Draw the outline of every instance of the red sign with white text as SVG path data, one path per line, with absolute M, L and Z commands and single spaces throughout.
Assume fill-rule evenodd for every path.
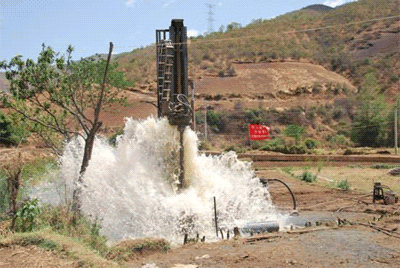
M 270 128 L 268 126 L 264 125 L 255 125 L 249 124 L 250 141 L 251 140 L 260 140 L 271 139 L 271 137 L 269 135 Z

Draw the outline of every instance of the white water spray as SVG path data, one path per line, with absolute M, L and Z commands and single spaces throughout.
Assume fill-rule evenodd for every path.
M 258 178 L 254 178 L 254 173 L 250 163 L 238 160 L 234 151 L 217 156 L 206 156 L 197 152 L 197 135 L 187 127 L 184 133 L 184 147 L 185 179 L 190 187 L 179 192 L 175 191 L 179 173 L 179 133 L 176 126 L 171 126 L 166 119 L 149 118 L 143 121 L 126 120 L 124 135 L 118 138 L 116 148 L 101 139 L 96 139 L 90 164 L 83 178 L 82 193 L 82 208 L 84 213 L 101 220 L 103 233 L 112 241 L 128 238 L 134 238 L 147 236 L 167 238 L 171 241 L 181 241 L 183 232 L 206 235 L 209 239 L 215 237 L 215 227 L 213 227 L 213 196 L 217 199 L 218 224 L 232 230 L 234 226 L 239 226 L 249 221 L 272 219 L 277 220 L 277 214 L 270 201 L 269 194 L 261 185 Z M 66 188 L 70 194 L 73 188 L 74 178 L 78 177 L 83 151 L 83 140 L 77 140 L 68 144 L 61 160 L 62 176 L 66 182 Z

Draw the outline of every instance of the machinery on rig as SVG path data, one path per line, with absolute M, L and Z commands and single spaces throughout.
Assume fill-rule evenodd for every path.
M 186 188 L 184 176 L 184 159 L 183 136 L 186 127 L 190 125 L 192 120 L 193 110 L 188 100 L 188 66 L 187 43 L 187 29 L 184 25 L 182 19 L 172 19 L 170 29 L 156 30 L 156 48 L 157 70 L 157 101 L 158 117 L 167 117 L 171 125 L 177 126 L 180 134 L 180 166 L 179 183 L 178 188 Z

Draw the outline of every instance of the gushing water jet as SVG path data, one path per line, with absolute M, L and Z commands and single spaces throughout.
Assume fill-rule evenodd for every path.
M 151 236 L 165 238 L 171 241 L 180 241 L 184 233 L 205 235 L 212 239 L 216 235 L 213 231 L 213 197 L 217 197 L 218 224 L 229 230 L 246 227 L 249 222 L 273 221 L 282 222 L 282 218 L 272 205 L 268 192 L 255 176 L 250 163 L 238 160 L 236 153 L 230 152 L 215 156 L 208 156 L 198 153 L 198 140 L 195 132 L 188 127 L 192 121 L 193 110 L 188 101 L 186 29 L 183 25 L 183 20 L 172 20 L 171 27 L 167 30 L 156 30 L 157 48 L 157 70 L 158 92 L 157 99 L 158 119 L 152 117 L 138 122 L 129 118 L 125 122 L 124 134 L 118 137 L 115 148 L 100 138 L 96 138 L 89 167 L 85 173 L 82 188 L 82 210 L 85 214 L 101 220 L 102 232 L 110 241 Z M 68 143 L 61 159 L 61 177 L 65 186 L 65 196 L 71 196 L 71 191 L 74 187 L 74 180 L 79 174 L 79 164 L 83 154 L 83 140 L 77 139 Z M 50 196 L 42 193 L 42 200 Z

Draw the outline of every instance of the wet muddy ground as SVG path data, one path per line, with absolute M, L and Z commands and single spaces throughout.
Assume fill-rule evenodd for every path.
M 400 267 L 400 204 L 385 205 L 380 201 L 372 203 L 372 194 L 353 189 L 348 191 L 304 182 L 279 170 L 267 168 L 258 170 L 255 174 L 260 177 L 281 179 L 287 183 L 294 193 L 296 199 L 298 215 L 291 218 L 291 225 L 301 226 L 281 232 L 265 234 L 251 237 L 231 238 L 212 243 L 195 243 L 175 247 L 166 253 L 155 253 L 140 255 L 128 262 L 118 263 L 122 267 L 143 267 L 147 268 L 164 267 L 198 268 L 203 267 L 322 267 Z M 79 267 L 79 260 L 69 260 L 57 253 L 33 247 L 16 247 L 0 248 L 0 267 Z M 269 188 L 272 199 L 278 210 L 286 212 L 290 212 L 293 208 L 293 202 L 286 188 L 278 183 L 270 183 Z M 312 223 L 310 227 L 304 227 L 308 222 Z

